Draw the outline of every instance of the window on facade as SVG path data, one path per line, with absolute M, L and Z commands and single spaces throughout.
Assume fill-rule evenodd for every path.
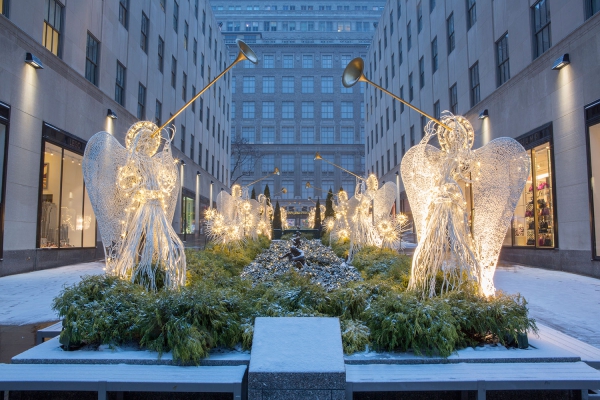
M 322 77 L 321 78 L 321 93 L 327 94 L 328 93 L 333 93 L 333 77 L 324 76 Z
M 271 144 L 275 143 L 275 128 L 273 127 L 263 127 L 262 129 L 262 133 L 261 137 L 263 145 L 264 144 Z M 272 169 L 271 172 L 273 171 Z
M 144 120 L 145 119 L 146 97 L 146 87 L 139 83 L 138 92 L 137 118 L 140 120 Z
M 347 102 L 343 101 L 342 103 L 341 101 L 341 118 L 353 118 L 353 102 Z
M 397 143 L 398 142 L 395 142 L 393 146 L 393 149 L 394 165 L 397 165 L 398 163 Z
M 121 63 L 117 61 L 116 83 L 115 84 L 115 101 L 121 105 L 125 107 L 125 73 L 126 69 Z
M 292 55 L 283 55 L 283 68 L 294 68 L 294 56 Z
M 282 155 L 281 158 L 281 172 L 284 173 L 289 173 L 294 172 L 295 166 L 295 159 L 294 155 Z M 288 188 L 287 187 L 288 191 L 290 190 L 289 186 Z
M 476 15 L 476 0 L 466 0 L 467 4 L 467 29 L 469 29 L 475 24 L 477 20 Z
M 409 21 L 407 25 L 407 51 L 409 51 L 411 49 L 412 45 L 412 40 L 411 25 L 411 21 Z
M 177 64 L 177 60 L 173 57 L 172 56 L 171 73 L 171 85 L 174 89 L 176 86 L 176 76 Z
M 274 171 L 275 165 L 274 155 L 263 155 L 261 158 L 261 170 L 263 174 L 271 173 Z
M 419 60 L 419 84 L 420 88 L 423 88 L 425 84 L 425 72 L 424 61 L 424 57 L 421 57 Z
M 510 77 L 509 61 L 508 38 L 508 32 L 496 43 L 497 57 L 497 86 L 499 86 L 506 82 Z
M 283 126 L 281 129 L 281 142 L 285 144 L 293 144 L 295 141 L 295 132 L 294 127 L 290 126 Z
M 592 182 L 589 189 L 590 193 L 590 199 L 592 210 L 592 255 L 595 260 L 600 260 L 600 189 L 597 182 L 600 182 L 600 125 L 598 117 L 598 104 L 589 106 L 586 110 L 586 115 L 587 131 L 589 140 L 588 155 L 588 160 L 589 182 Z
M 470 69 L 470 93 L 471 107 L 480 102 L 480 85 L 479 78 L 478 61 Z
M 324 144 L 333 144 L 334 142 L 334 127 L 321 127 L 321 143 Z
M 160 127 L 162 124 L 162 103 L 158 100 L 156 100 L 155 109 L 154 123 L 158 126 Z
M 437 37 L 435 37 L 431 44 L 432 60 L 432 73 L 436 72 L 438 68 L 438 54 L 437 41 Z
M 458 112 L 458 107 L 457 109 L 458 104 L 457 93 L 457 89 L 456 82 L 449 90 L 450 110 L 455 116 Z
M 311 77 L 306 77 L 306 76 L 301 78 L 301 82 L 302 88 L 301 87 L 302 93 L 308 93 L 306 94 L 314 93 L 314 79 L 311 75 Z
M 262 104 L 262 118 L 265 119 L 273 119 L 274 117 L 274 111 L 275 105 L 274 107 L 274 102 L 270 101 L 263 101 Z
M 301 127 L 301 143 L 304 144 L 314 144 L 315 140 L 314 139 L 314 127 Z
M 313 119 L 314 117 L 314 102 L 310 101 L 311 102 L 302 102 L 302 118 L 305 119 Z
M 304 54 L 303 56 L 302 54 L 302 68 L 313 68 L 314 64 L 313 57 L 313 55 L 308 55 Z
M 255 102 L 246 101 L 242 103 L 243 105 L 242 114 L 242 118 L 247 119 L 251 119 L 255 118 Z
M 182 78 L 182 99 L 185 103 L 186 100 L 187 94 L 187 74 L 184 72 L 183 71 Z
M 401 142 L 402 158 L 405 155 L 406 151 L 406 147 L 405 134 L 401 135 Z
M 294 93 L 294 77 L 292 76 L 286 76 L 282 77 L 282 93 Z
M 333 102 L 325 101 L 321 103 L 321 110 L 322 116 L 321 114 L 322 119 L 332 119 L 333 117 Z
M 242 127 L 242 138 L 246 143 L 250 144 L 254 144 L 255 142 L 255 128 L 246 126 L 247 127 Z
M 413 77 L 411 72 L 409 75 L 409 81 L 408 79 L 409 85 L 409 101 L 413 102 L 412 101 L 414 97 L 413 82 Z
M 187 50 L 188 48 L 188 43 L 189 29 L 189 25 L 186 20 L 185 22 L 184 20 L 184 27 L 183 44 L 184 50 Z
M 334 167 L 330 164 L 324 162 L 320 162 L 321 166 L 321 172 L 324 174 L 330 174 L 334 172 Z M 322 157 L 328 160 L 334 160 L 335 156 L 334 154 L 330 154 L 324 153 L 323 152 Z
M 183 125 L 181 125 L 180 132 L 179 132 L 181 140 L 181 145 L 180 149 L 185 155 L 186 145 L 186 137 L 185 126 Z
M 81 163 L 84 156 L 49 142 L 44 142 L 44 158 L 41 173 L 42 177 L 41 181 L 42 185 L 39 216 L 39 248 L 71 248 L 96 247 L 96 219 L 84 183 Z M 51 130 L 48 126 L 44 126 L 44 130 Z
M 201 53 L 201 57 L 200 72 L 201 77 L 204 77 L 204 73 L 205 59 L 204 53 Z
M 236 109 L 235 105 L 236 103 L 232 101 L 231 106 L 231 117 L 233 121 L 236 117 Z M 202 121 L 202 117 L 200 117 L 200 121 Z M 200 97 L 201 102 L 203 101 L 202 97 L 201 99 Z M 202 112 L 200 112 L 200 115 L 202 115 Z M 202 111 L 202 108 L 201 109 Z
M 178 22 L 179 6 L 177 1 L 174 1 L 173 16 L 173 22 L 172 20 L 173 26 L 173 28 L 177 34 L 178 30 Z
M 447 21 L 447 38 L 448 54 L 449 54 L 454 50 L 455 46 L 455 37 L 454 22 L 454 18 L 452 13 L 448 18 Z
M 193 61 L 194 65 L 197 65 L 197 51 L 198 43 L 196 39 L 194 39 L 193 48 Z
M 417 24 L 418 32 L 419 34 L 422 30 L 423 26 L 423 21 L 422 4 L 420 1 L 417 5 Z
M 533 36 L 534 46 L 534 58 L 536 58 L 542 54 L 551 47 L 550 14 L 548 0 L 539 0 L 532 8 L 533 22 L 534 38 Z
M 158 68 L 161 73 L 163 72 L 164 58 L 164 40 L 159 35 L 158 42 Z
M 311 154 L 308 155 L 304 154 L 302 155 L 301 156 L 301 168 L 303 173 L 308 172 L 314 172 L 314 164 L 315 166 L 314 156 Z M 305 188 L 304 184 L 302 187 Z
M 404 95 L 403 86 L 401 86 L 400 89 L 400 98 L 404 100 Z M 402 114 L 404 111 L 405 106 L 404 103 L 400 103 L 400 113 Z
M 264 55 L 263 58 L 263 68 L 274 68 L 274 55 Z
M 441 114 L 440 103 L 439 100 L 435 102 L 433 107 L 434 111 L 433 117 L 439 120 L 440 120 L 441 116 Z
M 119 21 L 127 30 L 128 28 L 129 6 L 129 0 L 119 0 Z M 52 0 L 49 2 L 52 3 Z
M 600 0 L 585 0 L 586 6 L 586 17 L 589 18 L 595 14 L 599 11 L 600 11 Z
M 88 32 L 87 36 L 86 53 L 86 64 L 85 75 L 86 79 L 98 87 L 98 64 L 99 42 Z
M 340 139 L 342 144 L 353 144 L 354 142 L 354 128 L 352 127 L 341 127 L 341 135 Z
M 243 79 L 243 93 L 255 93 L 255 77 L 253 76 L 244 76 Z
M 332 55 L 322 55 L 321 58 L 322 68 L 332 68 L 333 66 L 333 64 L 332 59 L 333 59 Z
M 143 12 L 142 11 L 141 26 L 141 30 L 140 45 L 142 50 L 143 50 L 146 54 L 148 50 L 148 46 L 149 24 L 149 20 L 145 13 Z
M 43 33 L 43 43 L 44 47 L 57 56 L 60 56 L 60 54 L 63 10 L 63 6 L 56 0 L 47 0 L 45 6 L 45 13 Z M 121 0 L 122 2 L 126 0 Z
M 294 102 L 285 101 L 283 102 L 282 103 L 282 118 L 287 119 L 293 119 L 294 117 Z
M 272 77 L 265 76 L 264 78 L 263 76 L 263 93 L 270 94 L 274 93 L 275 91 L 275 77 L 270 76 Z M 232 88 L 232 93 L 236 93 L 233 90 Z

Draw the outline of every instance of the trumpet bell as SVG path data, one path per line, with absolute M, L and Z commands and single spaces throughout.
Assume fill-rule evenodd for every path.
M 344 71 L 342 77 L 342 82 L 343 86 L 347 88 L 351 87 L 361 80 L 363 76 L 364 66 L 364 62 L 362 58 L 358 57 L 349 62 Z
M 242 53 L 245 58 L 254 64 L 257 64 L 258 60 L 257 56 L 254 52 L 246 43 L 239 39 L 236 39 L 236 43 L 239 48 L 240 52 Z

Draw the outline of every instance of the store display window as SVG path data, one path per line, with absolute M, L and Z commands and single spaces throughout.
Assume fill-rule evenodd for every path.
M 44 140 L 43 149 L 43 161 L 41 166 L 40 189 L 41 195 L 39 217 L 39 248 L 80 248 L 96 246 L 96 219 L 84 184 L 81 164 L 83 155 L 58 145 Z
M 600 100 L 586 107 L 585 113 L 586 117 L 588 153 L 589 191 L 591 223 L 592 253 L 593 260 L 600 260 Z
M 4 206 L 5 202 L 4 198 L 5 192 L 6 170 L 6 164 L 8 145 L 8 137 L 10 113 L 10 107 L 6 104 L 0 102 L 0 257 L 2 256 L 4 232 Z
M 182 233 L 187 234 L 193 234 L 195 231 L 195 198 L 184 195 L 183 198 L 183 204 L 182 211 L 183 209 L 182 217 L 183 221 L 182 226 Z

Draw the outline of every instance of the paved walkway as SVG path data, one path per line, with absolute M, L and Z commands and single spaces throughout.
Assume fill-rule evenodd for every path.
M 531 315 L 539 321 L 560 331 L 600 348 L 600 280 L 568 273 L 501 263 L 496 272 L 495 281 L 497 288 L 508 293 L 521 293 L 528 301 Z M 70 285 L 78 281 L 82 275 L 103 273 L 104 263 L 94 262 L 4 277 L 0 278 L 0 325 L 19 325 L 32 324 L 57 320 L 57 316 L 51 308 L 52 299 L 57 296 L 65 285 Z

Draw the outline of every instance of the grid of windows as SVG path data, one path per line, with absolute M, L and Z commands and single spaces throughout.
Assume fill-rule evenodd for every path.
M 292 76 L 283 76 L 282 79 L 282 93 L 294 93 L 294 77 Z
M 453 14 L 450 14 L 450 15 L 447 20 L 447 38 L 448 54 L 449 54 L 454 50 L 455 46 L 455 36 L 454 23 L 454 19 Z
M 312 77 L 307 77 L 305 76 L 301 78 L 301 89 L 302 93 L 304 93 L 309 94 L 314 93 L 314 78 Z
M 315 142 L 314 139 L 314 127 L 301 127 L 301 143 L 304 144 L 312 144 Z
M 263 101 L 262 104 L 262 118 L 265 119 L 273 119 L 275 115 L 274 116 L 275 112 L 274 111 L 275 107 L 274 102 L 270 101 Z
M 341 127 L 341 143 L 344 144 L 353 144 L 354 142 L 354 128 L 352 127 Z
M 88 32 L 87 36 L 86 53 L 86 63 L 85 76 L 88 81 L 97 86 L 98 86 L 98 62 L 99 42 Z
M 125 107 L 125 73 L 126 69 L 121 63 L 117 61 L 116 83 L 115 84 L 115 101 L 121 105 Z
M 331 76 L 324 76 L 322 77 L 321 78 L 321 93 L 327 94 L 328 92 L 329 94 L 333 93 L 333 77 Z
M 499 86 L 506 82 L 510 77 L 509 61 L 508 40 L 508 32 L 496 43 L 497 57 L 497 86 Z
M 251 119 L 255 118 L 255 102 L 251 101 L 245 101 L 244 103 L 243 101 L 242 114 L 242 118 L 247 119 Z
M 532 8 L 534 31 L 534 58 L 536 58 L 548 50 L 551 46 L 550 16 L 550 9 L 547 0 L 539 0 Z
M 47 0 L 46 5 L 43 32 L 43 40 L 42 44 L 55 55 L 59 56 L 61 41 L 63 6 L 55 0 Z M 122 2 L 127 0 L 120 0 Z
M 353 103 L 344 101 L 342 102 L 341 103 L 341 118 L 353 118 Z
M 285 144 L 293 144 L 295 141 L 295 132 L 294 127 L 290 126 L 285 126 L 281 128 L 281 142 Z
M 324 144 L 333 144 L 334 142 L 334 127 L 321 127 L 321 143 Z
M 480 102 L 480 87 L 479 76 L 478 61 L 470 69 L 470 91 L 471 107 Z
M 267 76 L 263 77 L 263 93 L 270 94 L 274 93 L 275 91 L 275 77 L 270 76 Z M 233 90 L 232 88 L 232 93 L 236 93 Z
M 323 101 L 321 104 L 321 114 L 322 119 L 332 119 L 333 117 L 333 102 L 327 101 Z
M 313 119 L 314 117 L 314 102 L 310 101 L 311 102 L 302 102 L 301 108 L 302 112 L 302 118 L 305 119 Z
M 282 102 L 282 118 L 287 119 L 293 119 L 294 117 L 294 102 Z
M 253 76 L 244 76 L 243 79 L 243 93 L 255 93 L 255 77 Z
M 262 143 L 265 144 L 271 144 L 275 143 L 275 128 L 273 127 L 262 127 Z

